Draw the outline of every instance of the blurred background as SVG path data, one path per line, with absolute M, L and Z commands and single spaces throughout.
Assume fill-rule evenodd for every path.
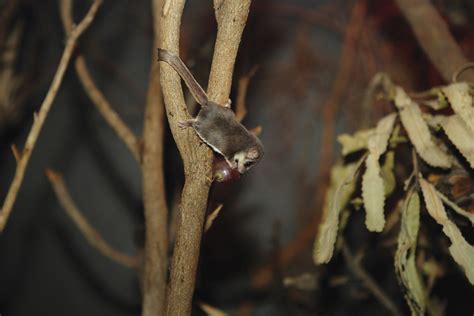
M 356 0 L 311 1 L 307 0 L 254 0 L 238 54 L 231 97 L 235 101 L 239 80 L 257 69 L 250 78 L 246 98 L 248 113 L 243 123 L 248 127 L 263 126 L 261 137 L 266 149 L 264 160 L 238 181 L 228 184 L 215 184 L 211 191 L 209 210 L 224 203 L 221 213 L 203 239 L 195 300 L 215 306 L 232 315 L 381 315 L 390 314 L 350 271 L 342 255 L 336 255 L 329 264 L 316 268 L 312 262 L 312 246 L 320 218 L 330 167 L 340 156 L 336 135 L 374 125 L 379 118 L 393 110 L 390 104 L 382 103 L 363 108 L 363 97 L 370 79 L 378 72 L 387 72 L 394 82 L 411 91 L 420 91 L 445 82 L 421 49 L 410 27 L 394 1 Z M 87 219 L 113 247 L 125 253 L 137 254 L 143 246 L 144 229 L 140 170 L 126 148 L 100 116 L 85 93 L 74 70 L 70 67 L 41 133 L 11 217 L 4 232 L 0 236 L 0 314 L 4 316 L 27 315 L 138 315 L 141 302 L 139 272 L 116 263 L 93 249 L 60 206 L 44 173 L 46 168 L 53 168 L 62 174 L 73 198 Z M 0 74 L 2 81 L 0 88 L 0 187 L 3 201 L 15 169 L 15 161 L 10 149 L 12 142 L 21 148 L 32 123 L 33 115 L 43 100 L 57 67 L 65 42 L 57 1 L 3 0 L 0 4 Z M 155 62 L 152 44 L 151 6 L 149 1 L 105 0 L 92 25 L 82 37 L 77 49 L 83 54 L 98 86 L 134 132 L 141 136 L 145 99 L 151 62 Z M 346 237 L 353 253 L 363 256 L 363 266 L 403 314 L 409 313 L 393 270 L 393 257 L 398 229 L 382 234 L 368 233 L 365 227 L 363 211 L 351 213 Z M 181 56 L 204 87 L 207 81 L 217 26 L 211 1 L 188 0 L 186 5 L 181 28 Z M 447 254 L 436 252 L 436 245 L 431 248 L 444 270 L 431 291 L 446 315 L 472 315 L 474 290 Z M 432 4 L 446 21 L 451 32 L 467 58 L 474 59 L 474 2 L 467 0 L 433 0 Z M 175 205 L 183 180 L 180 159 L 168 129 L 165 141 L 165 162 L 168 200 L 171 210 Z M 79 21 L 89 6 L 90 1 L 76 0 L 74 4 L 75 20 Z M 284 279 L 304 275 L 305 286 L 285 286 Z M 201 315 L 202 311 L 196 306 L 194 314 Z M 442 231 L 431 221 L 434 230 Z

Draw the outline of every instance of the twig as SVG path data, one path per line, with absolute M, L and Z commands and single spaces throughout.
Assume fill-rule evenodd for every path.
M 209 316 L 227 316 L 228 314 L 216 307 L 215 307 L 203 302 L 198 302 L 198 304 L 203 311 Z
M 15 174 L 5 199 L 0 216 L 0 231 L 1 233 L 4 229 L 14 204 L 19 190 L 21 186 L 28 163 L 43 125 L 50 109 L 57 94 L 77 41 L 83 32 L 90 26 L 101 3 L 101 0 L 95 0 L 84 18 L 71 32 L 67 40 L 59 65 L 47 94 L 41 105 L 39 112 L 34 115 L 34 120 L 23 149 L 19 154 L 20 158 L 17 163 Z
M 431 61 L 433 65 L 440 73 L 446 82 L 450 81 L 454 73 L 463 65 L 467 63 L 467 61 L 458 45 L 455 41 L 450 33 L 446 24 L 429 0 L 395 0 L 405 17 L 408 21 L 420 45 Z M 474 73 L 469 73 L 464 76 L 470 81 L 474 81 Z
M 95 84 L 90 74 L 83 56 L 77 56 L 75 63 L 75 68 L 79 78 L 86 92 L 99 112 L 121 140 L 123 141 L 137 162 L 141 163 L 140 145 L 140 141 L 121 118 L 115 110 L 114 110 L 109 102 Z
M 162 63 L 161 68 L 161 81 L 168 119 L 171 130 L 184 164 L 185 182 L 182 192 L 179 210 L 180 218 L 177 229 L 171 268 L 170 280 L 167 293 L 167 315 L 190 315 L 198 260 L 208 195 L 212 176 L 211 168 L 212 160 L 212 151 L 205 146 L 200 146 L 200 141 L 192 130 L 183 130 L 178 127 L 178 121 L 189 118 L 185 105 L 179 76 L 167 65 Z M 228 100 L 236 54 L 248 13 L 250 1 L 228 0 L 215 6 L 218 23 L 218 32 L 214 52 L 214 57 L 211 69 L 208 92 L 210 99 L 220 104 L 224 104 Z M 178 54 L 180 22 L 184 5 L 184 0 L 176 0 L 171 2 L 167 15 L 162 18 L 161 32 L 162 48 Z
M 385 73 L 379 72 L 373 76 L 368 86 L 365 91 L 362 103 L 362 110 L 364 114 L 364 118 L 361 125 L 361 128 L 367 128 L 372 122 L 371 112 L 372 113 L 374 112 L 370 109 L 374 100 L 379 89 L 382 89 L 383 93 L 389 95 L 392 84 L 390 78 Z
M 215 219 L 216 219 L 220 212 L 223 207 L 223 204 L 219 204 L 208 216 L 205 223 L 205 232 L 207 232 L 211 227 Z
M 254 66 L 248 73 L 240 78 L 239 79 L 238 84 L 238 88 L 235 111 L 236 119 L 240 122 L 244 119 L 247 113 L 247 110 L 246 103 L 245 99 L 247 95 L 248 86 L 251 79 L 255 74 L 258 68 L 258 66 Z
M 140 163 L 141 159 L 140 150 L 140 142 L 135 135 L 112 107 L 111 105 L 104 95 L 96 85 L 89 72 L 85 59 L 81 54 L 75 60 L 75 68 L 78 76 L 85 91 L 99 112 L 121 140 L 124 142 L 137 162 Z M 73 27 L 74 23 L 72 19 L 72 0 L 60 0 L 60 11 L 63 24 L 65 31 L 69 35 Z
M 137 268 L 141 261 L 140 256 L 132 256 L 124 254 L 116 250 L 105 241 L 101 236 L 88 222 L 72 199 L 64 181 L 61 175 L 51 169 L 47 169 L 46 174 L 52 186 L 58 200 L 62 207 L 73 221 L 91 246 L 95 248 L 103 255 L 122 265 L 132 268 Z
M 348 247 L 344 241 L 342 244 L 342 253 L 349 269 L 363 284 L 388 311 L 393 315 L 398 316 L 402 315 L 395 303 L 389 297 L 363 268 L 360 264 L 359 260 L 352 256 Z
M 152 7 L 154 37 L 153 41 L 152 60 L 145 111 L 143 138 L 143 160 L 142 164 L 143 186 L 143 198 L 146 234 L 145 239 L 144 279 L 142 313 L 143 316 L 160 315 L 165 311 L 166 285 L 168 266 L 168 207 L 167 209 L 163 164 L 164 110 L 160 85 L 160 65 L 155 59 L 155 49 L 159 47 L 161 12 L 163 0 L 153 0 Z

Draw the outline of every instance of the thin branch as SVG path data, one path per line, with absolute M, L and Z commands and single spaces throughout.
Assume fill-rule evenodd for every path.
M 209 316 L 226 316 L 229 315 L 222 310 L 216 307 L 215 307 L 203 302 L 198 302 L 198 304 L 203 311 Z
M 194 131 L 189 129 L 183 130 L 178 127 L 178 121 L 188 118 L 179 76 L 168 65 L 161 63 L 161 81 L 168 119 L 171 130 L 184 164 L 185 182 L 182 192 L 179 210 L 180 218 L 178 225 L 172 261 L 170 280 L 167 293 L 167 315 L 190 315 L 198 260 L 207 204 L 207 200 L 212 177 L 212 153 L 209 148 L 200 145 L 200 141 Z M 228 0 L 215 7 L 218 24 L 218 31 L 208 88 L 208 94 L 210 99 L 220 104 L 225 104 L 229 96 L 235 59 L 251 1 Z M 180 22 L 184 5 L 184 0 L 176 0 L 169 3 L 169 10 L 162 20 L 161 35 L 162 47 L 178 55 Z
M 140 147 L 141 145 L 140 141 L 118 114 L 95 84 L 90 74 L 83 56 L 77 56 L 75 63 L 75 68 L 79 78 L 86 92 L 99 112 L 121 140 L 123 141 L 137 162 L 140 163 L 141 161 Z
M 228 100 L 232 82 L 232 77 L 237 53 L 241 38 L 242 33 L 246 23 L 249 11 L 251 0 L 245 0 L 239 1 L 235 0 L 214 0 L 214 7 L 218 29 L 209 79 L 208 88 L 208 94 L 210 99 L 220 104 L 225 104 Z
M 218 216 L 220 212 L 223 207 L 223 204 L 219 204 L 208 216 L 206 219 L 205 226 L 205 232 L 206 232 L 210 229 L 214 222 L 214 221 Z
M 394 302 L 390 298 L 375 281 L 363 268 L 357 258 L 353 257 L 350 251 L 345 242 L 342 242 L 342 253 L 349 269 L 362 283 L 366 289 L 370 291 L 379 302 L 393 315 L 397 316 L 401 316 L 402 314 Z
M 68 37 L 59 65 L 47 94 L 41 105 L 39 112 L 34 114 L 34 121 L 24 146 L 23 150 L 19 153 L 20 159 L 18 160 L 15 174 L 5 199 L 0 216 L 0 231 L 1 233 L 4 229 L 15 202 L 19 190 L 21 186 L 28 163 L 43 125 L 55 98 L 57 94 L 78 39 L 85 30 L 90 26 L 101 3 L 101 0 L 95 0 L 83 20 L 73 29 Z
M 60 204 L 67 214 L 73 221 L 91 246 L 95 248 L 103 255 L 124 266 L 132 268 L 137 268 L 141 262 L 140 256 L 131 256 L 120 252 L 115 249 L 102 238 L 99 232 L 94 229 L 83 215 L 73 200 L 61 175 L 53 170 L 49 169 L 46 170 L 46 174 L 52 186 L 56 196 Z
M 255 74 L 259 66 L 254 66 L 247 74 L 239 78 L 238 84 L 238 88 L 235 112 L 236 118 L 240 123 L 244 119 L 247 113 L 246 101 L 245 100 L 247 95 L 248 87 L 251 79 Z
M 168 210 L 166 202 L 166 197 L 163 164 L 164 109 L 160 84 L 160 65 L 155 59 L 155 52 L 160 43 L 161 8 L 163 7 L 163 0 L 153 0 L 152 7 L 154 39 L 153 40 L 152 59 L 145 111 L 143 138 L 143 151 L 142 174 L 144 212 L 146 233 L 145 240 L 144 281 L 143 293 L 142 316 L 161 315 L 165 310 L 166 286 L 168 267 Z
M 433 6 L 429 0 L 396 0 L 398 6 L 409 23 L 420 45 L 431 61 L 433 65 L 440 73 L 446 82 L 450 81 L 454 73 L 462 66 L 468 62 L 460 48 L 450 33 L 448 28 L 445 22 Z M 472 73 L 466 73 L 465 78 L 470 81 L 474 81 L 474 74 Z
M 78 76 L 85 91 L 99 112 L 121 140 L 123 141 L 137 162 L 140 163 L 141 159 L 140 148 L 140 142 L 135 135 L 114 109 L 104 95 L 96 85 L 88 70 L 85 58 L 80 54 L 75 60 L 75 68 Z M 72 17 L 72 0 L 60 0 L 60 11 L 64 29 L 68 35 L 70 34 L 74 24 Z

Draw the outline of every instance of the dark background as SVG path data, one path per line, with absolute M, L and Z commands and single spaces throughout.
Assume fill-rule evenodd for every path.
M 258 65 L 258 69 L 250 83 L 246 101 L 249 112 L 244 122 L 247 127 L 263 126 L 262 138 L 266 151 L 264 160 L 236 183 L 213 186 L 209 208 L 223 202 L 224 208 L 209 232 L 204 236 L 195 298 L 234 314 L 248 307 L 254 315 L 380 315 L 387 312 L 348 271 L 341 257 L 337 256 L 326 266 L 316 268 L 311 261 L 312 244 L 330 162 L 338 157 L 339 148 L 334 138 L 338 134 L 370 126 L 391 109 L 388 104 L 363 110 L 361 106 L 363 94 L 371 76 L 380 71 L 387 72 L 395 82 L 411 90 L 421 90 L 444 83 L 418 45 L 406 21 L 393 1 L 364 1 L 365 11 L 360 31 L 351 45 L 345 40 L 348 31 L 355 26 L 351 18 L 358 1 L 254 0 L 237 59 L 232 96 L 235 101 L 237 80 Z M 137 315 L 140 311 L 140 287 L 137 273 L 104 257 L 89 245 L 59 205 L 44 174 L 45 168 L 53 168 L 63 174 L 72 196 L 90 222 L 112 246 L 126 253 L 138 253 L 143 241 L 143 224 L 140 171 L 132 157 L 94 108 L 70 66 L 30 161 L 22 188 L 6 229 L 0 236 L 0 315 L 5 316 L 28 315 Z M 150 1 L 121 1 L 104 1 L 94 22 L 81 39 L 78 49 L 83 53 L 98 85 L 122 117 L 137 134 L 141 133 L 150 62 L 154 61 Z M 49 86 L 64 46 L 65 36 L 60 22 L 57 1 L 0 1 L 0 13 L 13 2 L 14 11 L 9 30 L 17 25 L 22 30 L 15 69 L 25 83 L 15 95 L 17 101 L 14 115 L 6 116 L 0 127 L 0 192 L 6 192 L 15 168 L 10 143 L 22 146 L 31 125 L 33 111 L 37 110 Z M 186 5 L 181 34 L 181 56 L 202 84 L 207 82 L 216 28 L 211 1 L 190 0 Z M 369 233 L 364 228 L 362 211 L 351 215 L 347 238 L 355 251 L 365 251 L 364 266 L 404 313 L 409 313 L 395 277 L 392 257 L 396 245 L 385 246 L 384 241 L 394 237 Z M 439 259 L 451 268 L 435 286 L 434 294 L 446 307 L 446 315 L 473 315 L 474 306 L 469 298 L 474 297 L 473 289 L 448 255 L 439 253 Z M 444 1 L 432 1 L 449 25 L 451 31 L 468 58 L 474 58 L 474 6 L 472 1 Z M 167 184 L 170 206 L 182 183 L 180 160 L 168 130 L 165 142 Z M 282 277 L 311 273 L 317 276 L 317 287 L 306 291 L 284 288 Z M 89 2 L 76 0 L 74 13 L 78 22 L 87 9 Z M 286 261 L 276 254 L 278 249 L 295 254 Z M 264 282 L 266 270 L 274 273 L 274 277 Z M 344 82 L 340 91 L 334 89 L 338 79 Z

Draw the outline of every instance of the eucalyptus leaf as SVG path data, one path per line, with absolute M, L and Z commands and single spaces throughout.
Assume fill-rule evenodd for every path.
M 442 122 L 442 126 L 446 134 L 450 140 L 456 147 L 469 163 L 472 169 L 474 166 L 474 132 L 468 128 L 465 121 L 460 118 L 460 116 L 456 114 L 445 118 Z
M 381 175 L 384 182 L 385 194 L 386 198 L 392 194 L 396 187 L 396 180 L 394 172 L 395 158 L 395 153 L 392 149 L 385 154 L 385 160 L 383 165 L 381 169 Z
M 416 248 L 418 233 L 420 225 L 420 201 L 418 193 L 411 189 L 408 194 L 402 211 L 400 232 L 398 238 L 398 245 L 395 257 L 395 271 L 400 284 L 404 290 L 405 298 L 413 315 L 424 315 L 426 307 L 425 294 L 425 290 L 419 273 L 416 266 Z
M 341 152 L 344 157 L 350 154 L 367 148 L 368 139 L 374 129 L 364 129 L 358 131 L 352 135 L 348 134 L 342 134 L 337 137 L 338 142 L 341 144 L 342 148 Z
M 357 162 L 344 165 L 341 163 L 336 164 L 331 170 L 331 177 L 330 186 L 326 194 L 323 212 L 323 218 L 313 248 L 313 260 L 315 264 L 328 263 L 332 257 L 339 227 L 339 217 L 341 212 L 346 206 L 355 189 L 355 178 L 366 157 L 364 156 Z
M 369 138 L 368 143 L 369 154 L 366 161 L 366 169 L 362 179 L 362 196 L 366 212 L 366 226 L 369 231 L 380 232 L 383 230 L 385 223 L 384 211 L 385 197 L 385 193 L 384 182 L 381 175 L 379 160 L 380 156 L 385 153 L 393 128 L 396 116 L 395 112 L 383 118 L 379 121 L 375 130 Z
M 463 269 L 470 283 L 474 285 L 474 247 L 467 242 L 462 235 L 458 227 L 452 222 L 448 218 L 441 199 L 437 193 L 436 189 L 428 182 L 422 178 L 420 178 L 420 183 L 428 213 L 435 219 L 437 223 L 443 226 L 443 231 L 448 238 L 450 239 L 451 243 L 449 250 L 453 258 Z
M 418 105 L 412 100 L 408 96 L 402 88 L 396 86 L 394 100 L 395 104 L 399 111 L 401 121 L 406 131 L 411 142 L 422 159 L 430 165 L 434 167 L 449 168 L 451 165 L 451 158 L 435 144 L 431 136 L 427 123 L 423 120 L 422 113 Z
M 443 88 L 443 92 L 448 99 L 455 113 L 465 122 L 468 129 L 474 134 L 474 112 L 473 101 L 472 97 L 469 92 L 469 85 L 463 81 L 459 83 L 454 83 L 448 86 Z

